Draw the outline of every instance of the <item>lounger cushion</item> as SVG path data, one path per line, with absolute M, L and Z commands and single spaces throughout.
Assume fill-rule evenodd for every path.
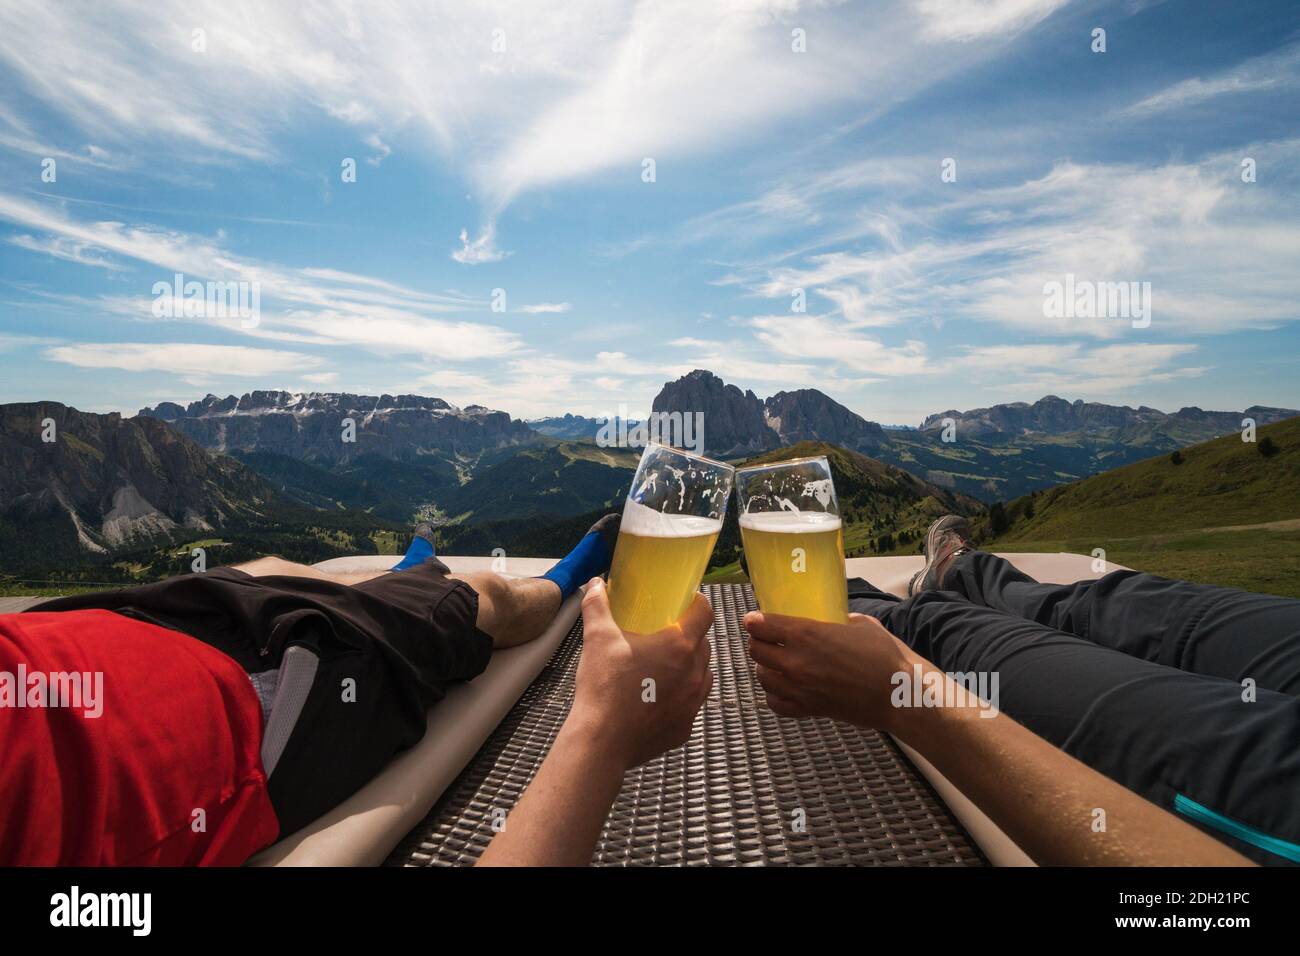
M 378 777 L 324 817 L 266 849 L 248 862 L 252 865 L 364 866 L 380 864 L 395 845 L 423 818 L 543 668 L 578 617 L 580 597 L 575 595 L 562 606 L 558 615 L 541 637 L 521 646 L 496 651 L 486 670 L 471 682 L 451 687 L 446 697 L 429 711 L 426 733 L 419 743 L 393 760 Z M 321 570 L 338 571 L 387 569 L 397 560 L 391 555 L 337 559 L 317 565 Z M 555 562 L 538 559 L 510 559 L 497 570 L 512 576 L 533 576 L 547 570 Z M 494 558 L 441 558 L 455 572 L 491 569 Z
M 468 762 L 548 661 L 579 614 L 577 594 L 565 604 L 543 637 L 519 647 L 496 651 L 486 671 L 470 683 L 452 688 L 447 697 L 430 711 L 427 733 L 420 743 L 394 760 L 378 778 L 312 825 L 286 838 L 249 860 L 251 865 L 378 865 L 399 841 L 418 823 Z M 968 799 L 913 750 L 901 745 L 995 865 L 1032 865 L 1027 855 Z M 1120 567 L 1077 554 L 1004 553 L 1018 568 L 1045 583 L 1064 583 L 1095 578 Z M 848 577 L 862 577 L 883 590 L 905 597 L 908 581 L 924 561 L 919 557 L 851 558 L 847 563 Z M 553 559 L 440 557 L 456 573 L 491 569 L 512 576 L 537 576 L 555 564 Z M 335 572 L 388 569 L 397 559 L 392 556 L 360 556 L 324 561 L 316 567 Z

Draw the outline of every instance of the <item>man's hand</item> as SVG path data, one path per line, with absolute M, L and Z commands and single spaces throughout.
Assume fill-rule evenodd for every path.
M 625 771 L 687 741 L 695 717 L 711 689 L 710 646 L 705 635 L 714 618 L 708 602 L 700 595 L 677 624 L 651 635 L 625 635 L 612 618 L 603 580 L 589 581 L 583 603 L 584 645 L 576 677 L 574 705 L 546 759 L 499 833 L 479 860 L 479 865 L 586 865 L 622 783 Z
M 792 717 L 825 716 L 876 729 L 891 730 L 898 714 L 890 704 L 893 675 L 923 660 L 892 635 L 875 618 L 853 614 L 849 624 L 830 624 L 793 617 L 750 612 L 744 619 L 757 678 L 765 690 L 769 707 L 778 715 Z
M 694 718 L 711 690 L 710 645 L 705 635 L 713 621 L 712 608 L 700 594 L 679 622 L 652 635 L 625 635 L 612 618 L 605 583 L 597 578 L 588 583 L 582 606 L 585 642 L 575 681 L 575 700 L 569 720 L 598 738 L 627 770 L 687 741 Z

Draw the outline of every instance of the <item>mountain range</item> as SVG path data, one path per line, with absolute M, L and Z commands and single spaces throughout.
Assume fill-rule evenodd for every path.
M 473 405 L 461 409 L 441 399 L 409 395 L 368 396 L 343 393 L 292 393 L 281 391 L 255 391 L 238 398 L 232 395 L 222 399 L 212 394 L 185 407 L 169 402 L 141 410 L 139 416 L 165 421 L 206 448 L 225 453 L 266 451 L 301 460 L 336 465 L 369 455 L 409 462 L 427 456 L 449 459 L 476 455 L 484 450 L 533 441 L 537 434 L 521 421 L 511 418 L 507 413 Z
M 0 571 L 22 564 L 86 560 L 112 561 L 123 552 L 235 532 L 250 555 L 273 534 L 280 551 L 313 556 L 387 547 L 418 514 L 438 523 L 443 541 L 470 543 L 487 533 L 502 540 L 517 537 L 530 549 L 557 547 L 554 529 L 618 507 L 635 470 L 639 449 L 602 447 L 594 440 L 606 420 L 569 415 L 528 423 L 477 405 L 461 408 L 432 397 L 255 391 L 239 397 L 209 396 L 185 406 L 167 401 L 130 417 L 84 413 L 53 402 L 0 405 Z M 871 511 L 865 500 L 928 501 L 969 514 L 982 502 L 1006 501 L 1238 430 L 1244 417 L 1263 425 L 1298 415 L 1294 410 L 1255 406 L 1238 413 L 1185 408 L 1172 413 L 1056 398 L 931 415 L 915 429 L 884 429 L 814 388 L 780 392 L 764 400 L 702 369 L 663 385 L 653 411 L 703 414 L 705 452 L 733 460 L 750 460 L 815 447 L 835 456 L 846 483 L 870 473 L 878 478 L 854 507 L 852 546 L 877 554 L 933 508 L 890 507 L 888 514 Z M 41 441 L 45 422 L 53 422 L 56 441 Z M 315 543 L 295 544 L 304 533 Z
M 654 412 L 703 413 L 705 452 L 718 458 L 752 455 L 806 440 L 823 441 L 892 463 L 931 482 L 987 501 L 1005 500 L 1240 429 L 1246 416 L 1262 425 L 1299 415 L 1298 410 L 1253 406 L 1244 412 L 1210 412 L 1187 407 L 1169 415 L 1154 409 L 1072 402 L 1051 395 L 1031 404 L 1015 403 L 963 412 L 951 411 L 929 416 L 918 429 L 884 429 L 813 388 L 779 393 L 765 400 L 722 380 L 708 370 L 696 370 L 665 386 L 654 400 Z
M 640 424 L 637 420 L 629 419 L 623 420 L 618 415 L 606 418 L 588 417 L 566 414 L 565 415 L 528 420 L 526 424 L 540 434 L 561 439 L 594 441 L 607 426 L 616 433 L 620 426 L 630 429 Z
M 954 423 L 958 434 L 973 438 L 1056 437 L 1067 434 L 1086 434 L 1130 442 L 1140 441 L 1158 435 L 1184 443 L 1194 443 L 1242 429 L 1244 418 L 1251 418 L 1258 425 L 1268 424 L 1300 414 L 1293 409 L 1252 406 L 1241 412 L 1206 411 L 1196 407 L 1185 407 L 1169 414 L 1143 405 L 1136 409 L 1077 400 L 1071 403 L 1050 394 L 1033 404 L 1018 402 L 960 412 L 952 410 L 928 416 L 919 429 L 924 432 L 940 432 L 949 419 Z

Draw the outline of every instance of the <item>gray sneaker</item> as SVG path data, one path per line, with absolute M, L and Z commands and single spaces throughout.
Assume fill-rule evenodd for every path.
M 911 578 L 908 590 L 909 595 L 915 595 L 923 591 L 941 589 L 944 576 L 953 559 L 972 550 L 970 543 L 970 527 L 967 518 L 956 515 L 946 515 L 934 521 L 927 531 L 924 551 L 927 563 Z

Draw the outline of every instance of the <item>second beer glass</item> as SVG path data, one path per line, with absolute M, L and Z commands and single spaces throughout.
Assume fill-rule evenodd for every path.
M 646 446 L 626 501 L 609 577 L 609 599 L 613 617 L 623 630 L 642 634 L 653 633 L 678 621 L 694 599 L 722 525 L 733 482 L 733 467 L 672 448 L 652 443 Z
M 735 473 L 740 507 L 739 522 L 748 572 L 760 607 L 764 612 L 801 617 L 831 623 L 845 623 L 848 612 L 842 526 L 829 465 L 823 456 L 742 468 Z

